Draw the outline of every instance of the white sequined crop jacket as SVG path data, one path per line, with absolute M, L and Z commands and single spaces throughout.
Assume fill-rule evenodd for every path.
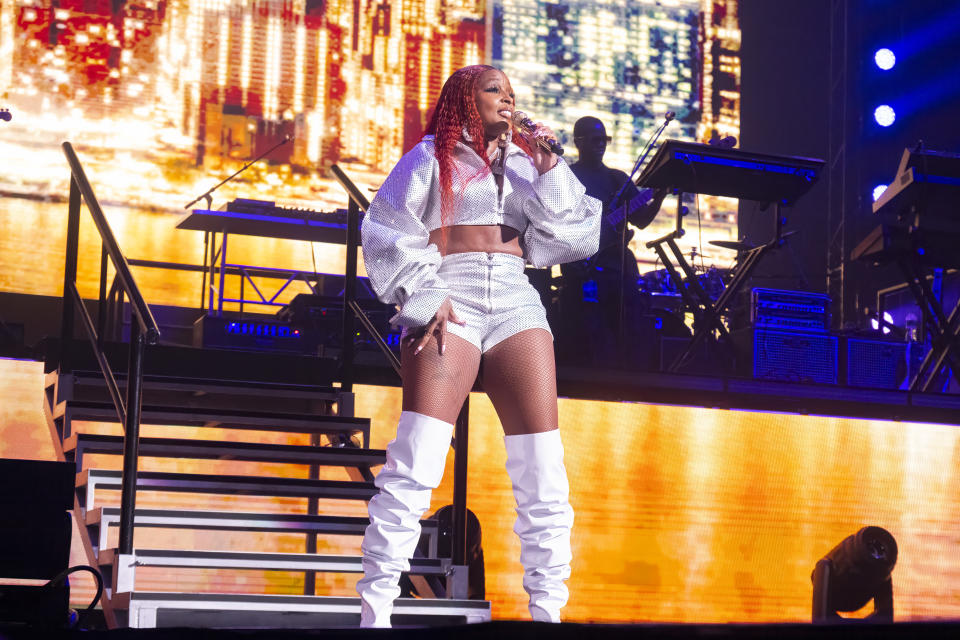
M 525 259 L 535 267 L 545 267 L 586 258 L 597 252 L 602 206 L 600 201 L 586 195 L 584 187 L 561 158 L 552 170 L 540 175 L 529 156 L 512 142 L 507 146 L 502 194 L 499 198 L 495 179 L 483 160 L 467 145 L 459 142 L 455 149 L 452 182 L 455 214 L 454 225 L 505 225 L 519 230 Z M 449 293 L 447 285 L 437 273 L 442 258 L 437 246 L 429 242 L 429 232 L 441 227 L 439 165 L 434 155 L 433 135 L 426 137 L 402 157 L 377 192 L 366 213 L 361 229 L 364 263 L 370 283 L 382 301 L 398 305 L 400 310 L 391 320 L 391 324 L 419 328 L 429 323 Z

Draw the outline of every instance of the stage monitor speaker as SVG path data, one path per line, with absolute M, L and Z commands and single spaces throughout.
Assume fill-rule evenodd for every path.
M 846 384 L 850 386 L 889 389 L 897 389 L 907 373 L 907 343 L 902 341 L 876 340 L 850 337 L 846 339 L 845 358 Z
M 31 580 L 52 580 L 68 568 L 71 543 L 72 523 L 68 510 L 73 508 L 75 464 L 66 462 L 0 459 L 0 512 L 6 514 L 0 522 L 0 579 Z M 63 626 L 68 620 L 69 590 L 65 582 L 47 586 L 0 584 L 0 622 L 24 624 L 35 626 Z
M 754 333 L 753 346 L 753 374 L 755 378 L 780 381 L 836 384 L 838 364 L 838 339 L 834 336 L 805 333 L 782 332 L 757 329 Z

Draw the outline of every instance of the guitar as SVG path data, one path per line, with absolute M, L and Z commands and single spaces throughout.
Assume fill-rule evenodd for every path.
M 651 222 L 659 210 L 659 206 L 666 194 L 666 190 L 642 189 L 632 198 L 613 210 L 610 214 L 602 219 L 598 254 L 612 246 L 619 246 L 622 230 L 621 225 L 632 216 L 646 209 L 652 204 L 657 203 L 652 209 L 652 214 L 646 220 L 634 222 L 637 226 L 644 227 Z M 626 236 L 626 243 L 634 236 L 634 230 L 628 229 Z
M 619 278 L 619 250 L 611 254 L 610 247 L 620 247 L 622 225 L 637 214 L 646 210 L 647 214 L 644 219 L 634 222 L 641 227 L 645 227 L 655 216 L 666 193 L 666 189 L 642 189 L 632 198 L 613 210 L 602 218 L 598 251 L 590 258 L 562 265 L 561 270 L 565 279 L 571 281 L 595 281 L 599 279 L 607 283 Z M 626 236 L 627 243 L 633 237 L 634 231 L 628 229 Z

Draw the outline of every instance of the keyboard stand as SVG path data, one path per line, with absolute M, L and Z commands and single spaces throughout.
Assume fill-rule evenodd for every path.
M 318 217 L 306 217 L 293 214 L 265 215 L 249 212 L 202 210 L 197 209 L 185 214 L 177 223 L 177 228 L 190 230 L 205 231 L 205 246 L 209 248 L 204 257 L 204 267 L 208 270 L 209 283 L 206 293 L 208 300 L 207 312 L 209 316 L 222 317 L 224 303 L 239 303 L 241 313 L 245 304 L 280 308 L 284 304 L 278 301 L 278 296 L 295 281 L 302 281 L 312 293 L 317 294 L 316 285 L 319 275 L 313 272 L 287 269 L 277 269 L 240 264 L 227 263 L 228 236 L 232 234 L 313 242 L 344 243 L 346 235 L 346 226 L 337 221 L 328 221 Z M 264 292 L 259 289 L 250 274 L 251 270 L 274 272 L 278 274 L 287 274 L 285 282 L 274 292 Z M 226 275 L 232 268 L 240 272 L 240 292 L 238 298 L 225 297 Z M 253 290 L 257 297 L 245 298 L 247 285 Z M 217 241 L 218 232 L 221 237 L 218 248 Z
M 948 316 L 933 291 L 923 270 L 909 260 L 900 258 L 898 265 L 910 290 L 921 309 L 926 328 L 931 338 L 932 345 L 909 384 L 909 390 L 928 392 L 942 370 L 948 365 L 953 376 L 958 370 L 954 356 L 960 356 L 960 347 L 957 342 L 960 335 L 960 299 Z
M 685 213 L 682 201 L 683 192 L 677 192 L 676 228 L 668 234 L 646 243 L 646 247 L 654 249 L 674 282 L 678 282 L 678 288 L 684 301 L 694 312 L 695 319 L 693 336 L 685 348 L 668 367 L 668 372 L 677 372 L 686 364 L 699 345 L 708 337 L 716 335 L 717 343 L 721 344 L 729 357 L 724 362 L 728 372 L 735 371 L 737 352 L 728 330 L 722 320 L 722 315 L 733 301 L 763 256 L 770 251 L 783 245 L 788 234 L 783 233 L 784 219 L 781 214 L 781 204 L 777 202 L 770 203 L 774 217 L 774 238 L 768 242 L 747 251 L 734 268 L 733 278 L 718 299 L 714 302 L 700 284 L 694 269 L 687 261 L 676 243 L 677 239 L 683 236 L 682 219 Z M 675 266 L 663 245 L 668 248 L 676 262 Z M 682 279 L 677 270 L 677 266 L 687 278 Z
M 672 373 L 688 362 L 692 353 L 707 337 L 716 335 L 718 341 L 731 356 L 724 365 L 728 371 L 736 368 L 736 350 L 730 335 L 721 318 L 765 253 L 782 246 L 789 233 L 782 233 L 785 221 L 781 215 L 781 206 L 791 204 L 806 193 L 819 176 L 824 164 L 823 160 L 761 153 L 676 140 L 666 140 L 636 182 L 638 187 L 669 188 L 678 197 L 676 227 L 671 233 L 647 243 L 647 247 L 655 250 L 671 277 L 676 280 L 683 299 L 695 315 L 693 337 L 684 350 L 666 369 Z M 684 193 L 731 197 L 763 203 L 773 210 L 775 236 L 769 242 L 746 252 L 735 268 L 732 280 L 715 303 L 701 285 L 694 270 L 687 262 L 675 241 L 683 236 L 682 219 L 685 211 L 681 201 Z M 687 279 L 680 279 L 674 260 Z
M 908 383 L 909 391 L 930 392 L 939 375 L 948 369 L 955 378 L 960 369 L 960 299 L 948 315 L 930 284 L 931 272 L 937 268 L 960 268 L 955 255 L 955 247 L 960 238 L 956 233 L 937 231 L 932 233 L 885 224 L 879 226 L 852 251 L 851 258 L 855 260 L 866 260 L 880 264 L 895 263 L 922 314 L 924 330 L 930 339 L 931 348 Z M 885 297 L 878 291 L 877 302 L 878 317 L 883 319 L 885 310 Z M 921 254 L 920 247 L 928 249 Z

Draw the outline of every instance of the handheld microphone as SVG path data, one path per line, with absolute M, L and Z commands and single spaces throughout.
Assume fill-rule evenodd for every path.
M 513 124 L 517 127 L 533 141 L 544 150 L 548 150 L 561 157 L 564 153 L 564 150 L 555 140 L 547 138 L 540 137 L 536 135 L 537 125 L 522 111 L 514 111 L 512 117 Z

